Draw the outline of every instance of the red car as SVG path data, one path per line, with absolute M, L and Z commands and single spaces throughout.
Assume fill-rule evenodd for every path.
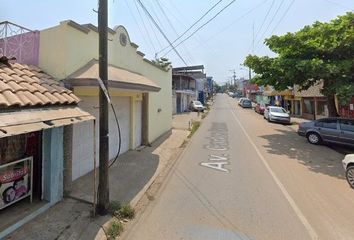
M 263 104 L 257 103 L 255 107 L 255 112 L 256 112 L 263 115 L 264 113 L 265 107 L 267 107 Z

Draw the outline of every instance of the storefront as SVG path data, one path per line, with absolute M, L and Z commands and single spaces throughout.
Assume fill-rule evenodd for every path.
M 88 121 L 95 121 L 93 116 L 77 107 L 80 100 L 69 90 L 63 87 L 50 76 L 37 67 L 33 67 L 16 63 L 10 63 L 7 58 L 1 57 L 0 62 L 0 191 L 0 239 L 4 239 L 7 235 L 46 210 L 53 205 L 62 200 L 64 191 L 65 174 L 64 163 L 71 164 L 69 155 L 63 150 L 73 148 L 72 141 L 64 140 L 64 136 L 68 136 L 65 126 L 72 125 Z
M 63 196 L 64 153 L 64 126 L 93 120 L 94 118 L 89 114 L 76 107 L 65 107 L 67 108 L 34 109 L 22 111 L 0 113 L 0 239 L 35 216 L 39 214 L 61 200 Z
M 302 116 L 303 118 L 312 120 L 327 117 L 328 115 L 328 108 L 327 99 L 324 97 L 303 97 L 302 100 Z

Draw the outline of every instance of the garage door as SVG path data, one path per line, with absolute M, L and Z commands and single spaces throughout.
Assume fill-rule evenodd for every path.
M 111 99 L 118 117 L 120 127 L 121 131 L 121 154 L 129 150 L 130 138 L 130 97 L 112 97 Z M 117 124 L 113 113 L 111 109 L 109 111 L 109 154 L 111 160 L 116 156 L 119 141 Z

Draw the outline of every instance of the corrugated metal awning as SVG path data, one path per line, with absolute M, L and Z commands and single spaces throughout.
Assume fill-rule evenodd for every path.
M 22 110 L 11 112 L 6 112 L 0 113 L 0 138 L 5 137 L 22 134 L 35 131 L 63 126 L 77 123 L 95 119 L 95 117 L 77 107 L 59 107 L 55 108 L 51 107 L 52 108 L 30 109 Z

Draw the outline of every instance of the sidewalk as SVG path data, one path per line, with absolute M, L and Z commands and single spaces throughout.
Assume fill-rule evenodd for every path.
M 159 174 L 163 170 L 168 168 L 169 163 L 178 157 L 182 150 L 182 146 L 189 133 L 189 121 L 201 119 L 201 114 L 198 118 L 197 113 L 191 112 L 173 116 L 173 129 L 168 133 L 161 137 L 153 143 L 151 147 L 147 147 L 139 151 L 129 151 L 121 155 L 113 166 L 109 169 L 110 175 L 110 199 L 124 203 L 129 203 L 134 207 Z M 105 234 L 101 226 L 110 220 L 110 216 L 91 218 L 93 195 L 93 171 L 75 181 L 73 184 L 72 198 L 66 198 L 32 221 L 11 234 L 7 239 L 48 240 L 46 239 L 66 240 L 106 239 Z

